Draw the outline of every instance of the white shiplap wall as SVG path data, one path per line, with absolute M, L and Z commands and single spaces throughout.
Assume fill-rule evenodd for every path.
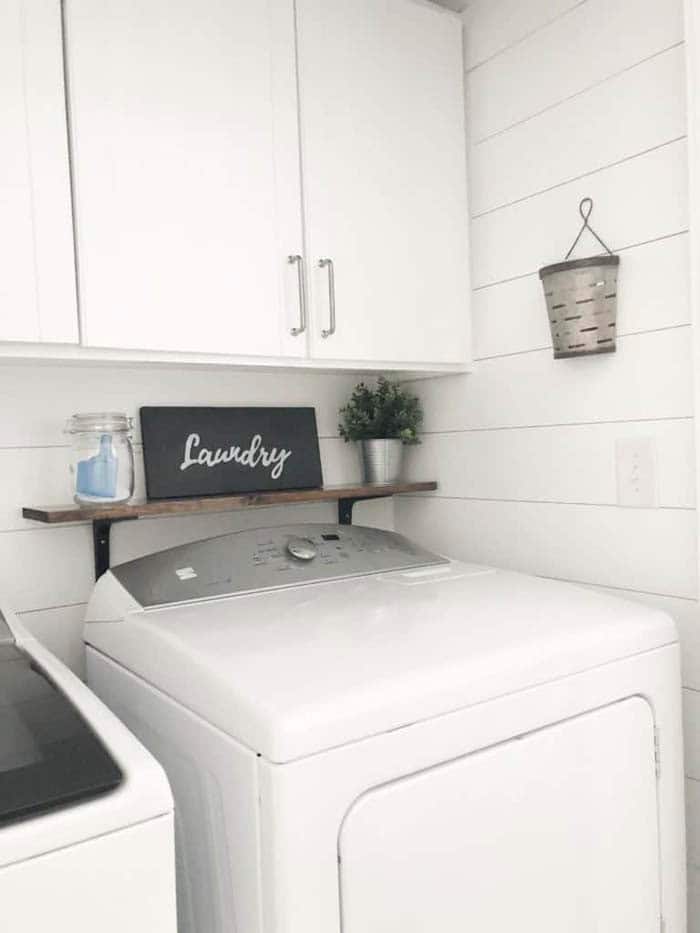
M 425 438 L 410 460 L 413 475 L 438 476 L 439 493 L 396 502 L 397 529 L 453 555 L 594 586 L 667 609 L 677 620 L 683 639 L 688 789 L 691 930 L 700 931 L 700 618 L 698 613 L 692 370 L 687 243 L 688 207 L 682 0 L 473 0 L 465 10 L 474 295 L 475 373 L 414 383 L 426 406 Z M 584 195 L 594 198 L 593 225 L 621 256 L 618 353 L 606 357 L 553 361 L 538 267 L 562 259 L 578 228 L 577 204 Z M 634 436 L 653 438 L 656 450 L 657 508 L 638 509 L 618 507 L 615 474 L 615 441 Z M 594 253 L 598 246 L 589 239 L 582 249 Z
M 356 380 L 353 376 L 297 373 L 251 373 L 221 369 L 130 367 L 0 362 L 0 599 L 3 605 L 19 611 L 23 622 L 54 651 L 76 670 L 82 672 L 81 626 L 86 602 L 93 584 L 92 543 L 90 525 L 45 526 L 21 519 L 21 505 L 58 504 L 70 501 L 67 439 L 63 433 L 64 421 L 75 411 L 121 410 L 134 416 L 136 428 L 137 493 L 143 492 L 143 474 L 138 417 L 139 406 L 148 404 L 279 405 L 308 405 L 316 408 L 325 483 L 332 484 L 361 479 L 356 451 L 337 437 L 337 412 Z M 202 516 L 144 519 L 115 526 L 112 532 L 112 558 L 115 563 L 165 547 L 246 527 L 275 525 L 290 521 L 336 521 L 334 504 L 313 504 Z M 355 509 L 356 520 L 391 528 L 393 511 L 391 502 L 361 503 Z

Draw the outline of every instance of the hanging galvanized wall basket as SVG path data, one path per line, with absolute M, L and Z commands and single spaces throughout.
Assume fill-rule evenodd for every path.
M 583 224 L 564 261 L 541 268 L 539 274 L 544 290 L 547 306 L 555 359 L 614 352 L 616 348 L 617 284 L 620 258 L 611 251 L 589 224 L 593 203 L 592 199 L 584 197 L 579 206 Z M 576 260 L 568 260 L 587 228 L 608 254 Z

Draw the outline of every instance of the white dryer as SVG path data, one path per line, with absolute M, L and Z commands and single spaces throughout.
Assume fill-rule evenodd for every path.
M 11 612 L 0 612 L 0 930 L 6 933 L 176 933 L 173 801 L 164 772 L 155 760 L 88 688 L 26 631 Z
M 675 627 L 665 614 L 570 585 L 445 560 L 392 533 L 352 526 L 309 525 L 245 531 L 165 551 L 114 568 L 99 580 L 87 612 L 88 682 L 163 763 L 174 791 L 178 824 L 180 930 L 196 933 L 542 933 L 656 933 L 683 933 L 685 926 L 683 799 L 679 656 Z

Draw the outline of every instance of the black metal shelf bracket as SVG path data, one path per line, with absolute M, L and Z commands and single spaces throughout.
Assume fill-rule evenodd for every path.
M 110 567 L 110 534 L 113 521 L 109 519 L 99 519 L 92 522 L 93 541 L 95 576 L 97 581 Z
M 375 500 L 383 498 L 391 498 L 394 493 L 388 493 L 384 496 L 362 496 L 342 498 L 338 499 L 338 523 L 342 525 L 352 525 L 353 517 L 353 507 L 357 502 Z
M 96 519 L 92 521 L 93 544 L 95 576 L 95 580 L 98 580 L 106 571 L 110 569 L 110 547 L 111 531 L 112 525 L 120 522 L 137 520 L 138 516 L 132 518 L 110 519 Z

